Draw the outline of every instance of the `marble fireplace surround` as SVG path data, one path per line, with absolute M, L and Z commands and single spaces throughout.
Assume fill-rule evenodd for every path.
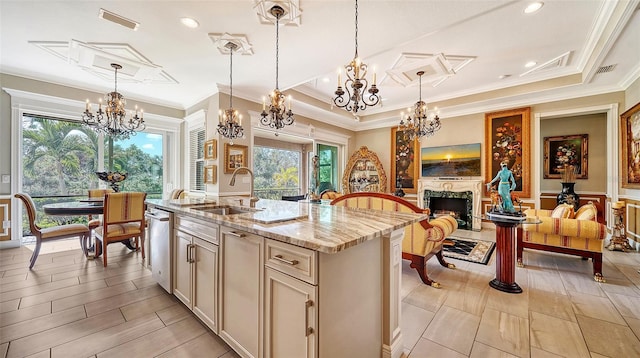
M 472 202 L 472 230 L 480 232 L 482 223 L 480 218 L 481 214 L 482 180 L 455 179 L 455 178 L 446 179 L 440 178 L 431 178 L 429 179 L 419 179 L 417 188 L 418 198 L 417 202 L 419 207 L 424 209 L 424 199 L 426 190 L 445 192 L 461 192 L 470 191 L 473 197 Z

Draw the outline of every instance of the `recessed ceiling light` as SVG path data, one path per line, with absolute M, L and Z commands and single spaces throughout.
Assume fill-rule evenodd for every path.
M 321 80 L 326 83 L 330 82 L 330 79 L 327 77 L 325 77 Z
M 180 19 L 180 20 L 182 24 L 189 28 L 197 28 L 199 25 L 198 21 L 194 20 L 196 19 L 185 17 L 184 17 Z
M 500 79 L 504 79 L 509 77 L 512 75 L 504 74 L 497 77 Z
M 529 13 L 533 13 L 541 9 L 544 4 L 543 2 L 532 2 L 524 9 L 524 13 L 531 14 Z
M 526 63 L 525 66 L 526 68 L 530 68 L 536 65 L 538 63 L 534 61 L 530 61 Z

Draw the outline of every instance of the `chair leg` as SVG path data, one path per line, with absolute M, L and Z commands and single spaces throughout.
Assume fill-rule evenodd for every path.
M 428 285 L 435 288 L 439 288 L 442 286 L 438 282 L 430 280 L 427 273 L 426 259 L 422 256 L 412 254 L 410 259 L 411 261 L 410 267 L 415 268 L 423 282 Z
M 436 256 L 438 260 L 441 265 L 442 266 L 447 268 L 454 269 L 456 268 L 455 264 L 450 263 L 446 262 L 443 255 L 442 250 L 441 250 L 436 253 Z
M 39 253 L 41 246 L 41 241 L 40 239 L 36 239 L 36 243 L 34 251 L 31 256 L 29 269 L 31 270 L 35 263 L 39 254 Z
M 597 253 L 592 257 L 593 265 L 594 278 L 596 282 L 606 282 L 602 274 L 602 253 Z
M 143 261 L 145 258 L 145 245 L 144 243 L 145 241 L 143 237 L 140 237 L 136 239 L 138 240 L 139 239 L 141 243 L 141 247 L 142 257 Z

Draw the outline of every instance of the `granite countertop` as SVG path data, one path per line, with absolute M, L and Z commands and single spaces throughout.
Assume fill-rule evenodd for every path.
M 426 214 L 405 213 L 340 207 L 315 204 L 262 199 L 257 202 L 255 209 L 239 205 L 239 197 L 221 197 L 221 198 L 164 200 L 158 199 L 149 199 L 145 202 L 151 207 L 155 207 L 183 215 L 208 221 L 302 247 L 325 253 L 335 253 L 364 242 L 388 234 L 397 229 L 428 218 Z M 221 215 L 207 211 L 214 211 L 216 207 L 226 207 L 244 209 L 248 212 L 229 215 Z M 244 204 L 248 203 L 248 199 L 244 198 Z

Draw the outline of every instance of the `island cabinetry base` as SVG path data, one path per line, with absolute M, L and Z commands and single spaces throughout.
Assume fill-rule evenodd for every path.
M 174 232 L 174 257 L 173 294 L 181 301 L 204 323 L 213 331 L 217 333 L 218 329 L 217 319 L 218 274 L 219 246 L 209 241 L 189 233 L 185 226 L 190 224 L 190 220 L 177 220 Z M 218 227 L 209 225 L 208 234 L 217 236 Z

